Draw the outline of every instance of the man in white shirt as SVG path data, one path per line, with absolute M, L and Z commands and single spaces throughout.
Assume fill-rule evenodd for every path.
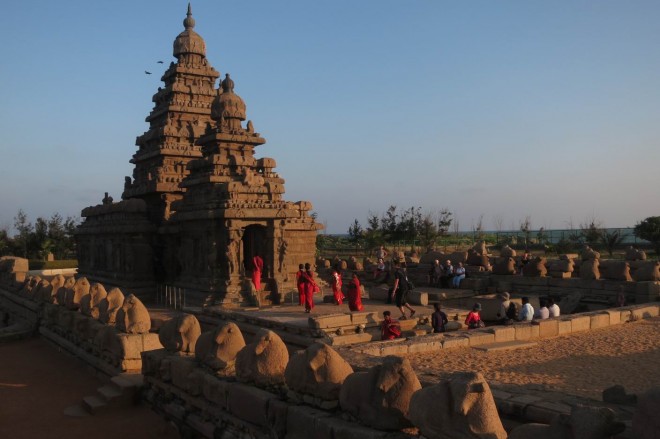
M 540 299 L 540 307 L 535 313 L 534 318 L 537 319 L 543 320 L 544 319 L 548 319 L 549 317 L 549 310 L 546 305 L 546 301 L 542 299 L 541 301 Z
M 521 310 L 519 314 L 519 320 L 522 321 L 531 321 L 533 318 L 534 314 L 534 310 L 530 303 L 529 302 L 529 298 L 527 297 L 523 297 L 522 300 L 522 305 L 523 303 Z
M 558 305 L 553 302 L 555 301 L 551 298 L 549 298 L 547 303 L 548 303 L 549 316 L 552 317 L 559 317 L 560 315 L 560 309 Z

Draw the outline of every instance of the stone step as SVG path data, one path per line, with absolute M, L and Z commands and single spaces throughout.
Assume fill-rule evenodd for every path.
M 123 394 L 116 386 L 107 385 L 97 389 L 97 391 L 106 402 L 108 403 L 114 400 L 116 400 L 123 396 Z
M 99 396 L 88 396 L 83 398 L 82 405 L 85 410 L 91 414 L 95 414 L 107 407 L 106 402 L 102 400 Z
M 521 341 L 510 341 L 506 342 L 502 342 L 496 343 L 486 344 L 475 346 L 473 348 L 481 351 L 490 352 L 506 350 L 511 350 L 531 347 L 537 345 L 537 342 Z
M 124 396 L 128 398 L 132 398 L 141 388 L 143 385 L 143 376 L 140 374 L 121 374 L 123 375 L 118 375 L 111 378 L 111 385 L 116 389 Z

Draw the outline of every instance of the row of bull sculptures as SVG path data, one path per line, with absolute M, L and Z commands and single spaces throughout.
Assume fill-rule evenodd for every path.
M 277 393 L 293 403 L 302 403 L 328 410 L 340 410 L 344 417 L 379 430 L 392 431 L 415 427 L 428 439 L 492 438 L 531 439 L 553 438 L 564 439 L 593 439 L 608 438 L 622 432 L 626 426 L 615 419 L 614 411 L 603 407 L 574 406 L 570 414 L 559 415 L 550 425 L 538 424 L 524 424 L 507 433 L 502 424 L 489 385 L 479 372 L 462 372 L 453 374 L 433 385 L 423 388 L 407 358 L 395 356 L 384 357 L 381 363 L 364 371 L 354 371 L 350 364 L 328 345 L 316 343 L 289 356 L 287 347 L 276 333 L 267 329 L 259 330 L 251 343 L 247 344 L 238 326 L 232 322 L 224 322 L 214 329 L 203 334 L 195 316 L 184 314 L 165 323 L 159 333 L 160 342 L 175 360 L 187 356 L 195 359 L 196 366 L 212 376 L 203 380 L 205 386 L 213 386 L 213 380 L 229 378 Z M 168 360 L 161 354 L 158 361 L 144 359 L 143 374 L 166 382 L 173 379 Z M 198 388 L 199 373 L 191 370 L 188 376 L 190 383 L 189 389 Z M 642 418 L 638 431 L 643 431 L 646 420 Z M 641 433 L 640 438 L 652 437 Z

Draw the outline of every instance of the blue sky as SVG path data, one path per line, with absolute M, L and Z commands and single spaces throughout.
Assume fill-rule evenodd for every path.
M 276 158 L 278 171 L 286 180 L 286 200 L 310 200 L 329 233 L 345 233 L 355 217 L 364 224 L 368 213 L 382 214 L 391 203 L 402 209 L 416 205 L 431 213 L 446 207 L 455 213 L 462 229 L 470 229 L 482 214 L 485 228 L 494 228 L 493 217 L 501 217 L 507 229 L 529 214 L 533 227 L 564 228 L 570 219 L 576 225 L 593 216 L 609 227 L 631 226 L 647 216 L 659 215 L 660 103 L 660 1 L 342 1 L 228 1 L 204 0 L 192 2 L 197 31 L 206 40 L 208 61 L 222 74 L 230 73 L 247 105 L 248 117 L 269 142 L 257 150 L 257 155 Z M 0 31 L 4 45 L 0 75 L 0 226 L 10 226 L 19 207 L 33 219 L 56 212 L 77 216 L 82 208 L 100 202 L 106 190 L 118 201 L 125 175 L 131 175 L 135 138 L 149 128 L 144 120 L 152 108 L 151 98 L 172 55 L 172 41 L 183 28 L 186 0 L 49 1 L 24 0 L 4 3 Z

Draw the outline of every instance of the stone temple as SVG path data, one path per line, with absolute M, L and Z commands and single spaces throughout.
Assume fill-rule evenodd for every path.
M 94 281 L 118 286 L 149 301 L 158 287 L 166 285 L 185 290 L 188 305 L 218 303 L 232 305 L 251 303 L 255 300 L 250 280 L 253 256 L 263 258 L 262 283 L 273 301 L 285 288 L 295 288 L 295 274 L 299 264 L 313 261 L 317 231 L 323 227 L 310 215 L 311 203 L 305 201 L 291 202 L 283 200 L 284 180 L 274 170 L 276 163 L 272 158 L 255 158 L 255 148 L 266 142 L 246 116 L 246 104 L 236 92 L 234 80 L 227 74 L 216 89 L 216 81 L 221 75 L 207 61 L 205 40 L 194 30 L 195 22 L 189 5 L 183 31 L 174 39 L 173 54 L 177 61 L 171 63 L 161 78 L 164 84 L 153 96 L 154 108 L 146 119 L 149 129 L 136 139 L 137 150 L 130 162 L 134 164 L 133 177 L 126 177 L 121 201 L 115 202 L 106 194 L 102 204 L 83 209 L 81 215 L 84 219 L 76 234 L 80 275 Z

